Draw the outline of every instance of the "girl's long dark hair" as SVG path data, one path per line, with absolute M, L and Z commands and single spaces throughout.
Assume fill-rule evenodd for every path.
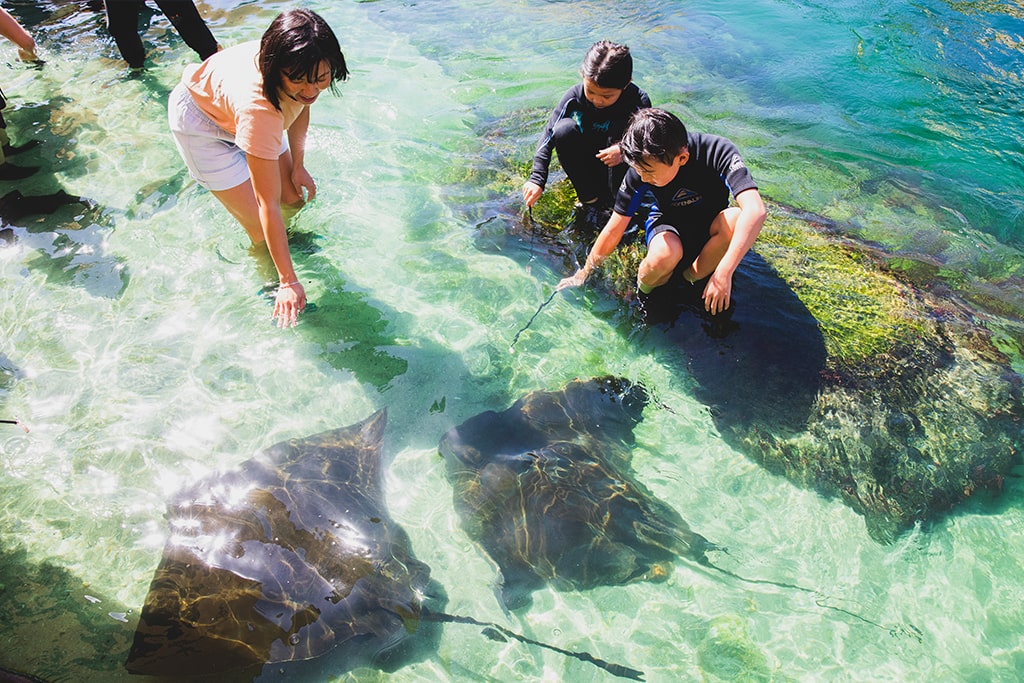
M 279 93 L 282 83 L 282 74 L 293 80 L 307 80 L 315 82 L 320 64 L 326 60 L 329 66 L 331 75 L 330 90 L 336 93 L 336 83 L 347 79 L 349 74 L 345 60 L 336 36 L 324 19 L 314 12 L 304 9 L 296 9 L 284 12 L 277 16 L 263 35 L 261 41 L 258 62 L 263 79 L 263 94 L 275 107 L 280 110 Z

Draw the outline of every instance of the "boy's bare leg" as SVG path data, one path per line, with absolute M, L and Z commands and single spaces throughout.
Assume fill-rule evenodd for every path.
M 740 209 L 736 207 L 730 207 L 719 213 L 712 223 L 710 230 L 710 238 L 694 261 L 683 273 L 683 277 L 690 282 L 695 282 L 707 277 L 713 273 L 724 256 L 732 239 L 736 222 L 740 214 Z
M 648 246 L 648 252 L 638 268 L 638 286 L 641 292 L 648 293 L 655 288 L 666 283 L 670 278 L 675 268 L 683 257 L 683 250 L 679 237 L 674 233 L 665 231 L 655 235 Z

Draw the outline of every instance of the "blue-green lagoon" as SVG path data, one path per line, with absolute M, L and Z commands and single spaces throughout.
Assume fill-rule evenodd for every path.
M 159 13 L 143 36 L 151 55 L 145 73 L 129 74 L 91 4 L 15 1 L 4 5 L 37 36 L 45 66 L 18 64 L 11 44 L 0 45 L 0 84 L 11 102 L 4 114 L 14 142 L 37 138 L 43 144 L 11 161 L 43 168 L 26 181 L 0 182 L 0 195 L 66 193 L 88 200 L 4 222 L 12 230 L 0 248 L 0 418 L 20 418 L 30 431 L 0 423 L 0 665 L 55 681 L 141 680 L 122 668 L 167 532 L 163 511 L 176 490 L 219 470 L 233 468 L 273 443 L 351 424 L 386 406 L 387 506 L 449 597 L 448 611 L 494 622 L 542 641 L 643 670 L 650 681 L 1017 681 L 1024 671 L 1024 489 L 1016 471 L 1007 472 L 999 497 L 979 495 L 882 543 L 852 507 L 770 472 L 722 435 L 685 348 L 635 326 L 628 305 L 598 288 L 554 297 L 510 350 L 511 341 L 567 272 L 525 233 L 519 186 L 545 116 L 576 76 L 585 48 L 602 38 L 631 45 L 637 83 L 691 128 L 725 135 L 738 143 L 765 196 L 901 263 L 929 265 L 925 287 L 964 305 L 997 342 L 1009 373 L 1022 371 L 1024 203 L 1020 108 L 1024 19 L 1017 3 L 902 3 L 718 2 L 346 2 L 307 2 L 335 28 L 353 73 L 337 98 L 325 95 L 313 106 L 307 163 L 320 192 L 293 220 L 293 255 L 312 304 L 294 329 L 279 330 L 270 321 L 267 260 L 213 198 L 187 177 L 166 127 L 166 96 L 194 56 Z M 504 614 L 494 596 L 495 567 L 459 526 L 437 443 L 450 428 L 485 410 L 503 410 L 524 394 L 610 373 L 643 384 L 652 395 L 632 448 L 634 476 L 704 536 L 729 549 L 722 563 L 743 576 L 814 588 L 818 594 L 738 581 L 681 559 L 667 580 L 575 591 L 539 590 L 530 609 Z M 259 680 L 362 681 L 590 681 L 605 675 L 586 663 L 512 641 L 496 643 L 471 626 L 448 624 L 435 652 L 392 673 L 366 669 L 337 673 L 268 667 Z M 287 2 L 198 2 L 222 45 L 256 39 Z M 737 289 L 737 307 L 765 307 L 754 288 Z

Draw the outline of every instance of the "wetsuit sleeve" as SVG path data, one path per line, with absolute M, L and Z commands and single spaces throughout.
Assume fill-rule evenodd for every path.
M 647 108 L 651 108 L 652 104 L 649 96 L 646 92 L 641 89 L 639 92 L 639 96 L 640 103 L 638 109 Z
M 543 132 L 535 152 L 531 174 L 529 180 L 543 189 L 546 185 L 554 146 L 553 139 L 553 132 L 555 124 L 562 119 L 570 116 L 572 111 L 578 108 L 580 85 L 572 87 L 565 93 L 562 99 L 553 111 Z
M 649 186 L 641 180 L 639 174 L 631 168 L 627 172 L 616 196 L 614 207 L 615 213 L 626 216 L 633 216 L 639 208 L 644 197 L 647 193 Z
M 716 136 L 703 136 L 702 144 L 706 145 L 710 165 L 716 169 L 729 188 L 734 197 L 745 190 L 758 188 L 737 147 L 728 139 Z

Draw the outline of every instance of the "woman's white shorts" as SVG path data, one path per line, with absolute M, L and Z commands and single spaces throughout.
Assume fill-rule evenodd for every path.
M 201 185 L 212 191 L 228 190 L 249 180 L 250 176 L 245 154 L 235 143 L 234 135 L 218 127 L 196 104 L 186 87 L 180 82 L 171 92 L 168 105 L 168 122 L 179 152 L 193 178 Z M 286 134 L 282 139 L 281 155 L 288 150 Z

